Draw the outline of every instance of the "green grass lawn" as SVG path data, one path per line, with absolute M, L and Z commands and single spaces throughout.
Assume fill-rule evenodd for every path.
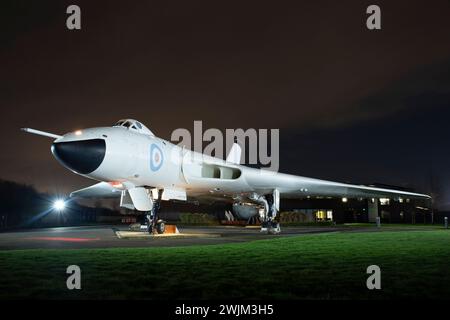
M 239 244 L 200 246 L 170 248 L 45 250 L 0 251 L 0 298 L 105 299 L 139 298 L 150 299 L 218 299 L 224 298 L 251 299 L 377 299 L 404 298 L 433 298 L 450 299 L 450 232 L 446 230 L 322 234 L 262 240 Z M 80 265 L 82 272 L 82 290 L 66 290 L 66 267 L 72 264 Z M 382 289 L 369 291 L 366 287 L 366 267 L 372 264 L 380 265 L 382 273 Z

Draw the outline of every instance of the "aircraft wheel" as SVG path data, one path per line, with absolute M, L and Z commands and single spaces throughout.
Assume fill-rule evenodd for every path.
M 162 220 L 161 222 L 158 222 L 156 226 L 157 233 L 159 234 L 163 234 L 165 231 L 165 224 Z
M 264 221 L 261 223 L 261 227 L 260 232 L 263 233 L 268 233 L 269 222 Z
M 278 234 L 281 232 L 280 224 L 276 222 L 269 222 L 268 233 L 273 235 Z

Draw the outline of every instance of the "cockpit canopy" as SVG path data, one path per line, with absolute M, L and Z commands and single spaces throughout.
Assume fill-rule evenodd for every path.
M 117 122 L 113 127 L 121 127 L 143 134 L 154 136 L 154 134 L 144 125 L 138 121 L 133 119 L 122 119 Z

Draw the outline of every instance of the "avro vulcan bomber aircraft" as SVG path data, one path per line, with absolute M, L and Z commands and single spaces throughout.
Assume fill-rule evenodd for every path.
M 28 128 L 22 129 L 27 132 L 45 136 L 55 139 L 50 147 L 54 156 L 61 164 L 77 174 L 98 181 L 95 185 L 72 193 L 71 197 L 120 197 L 120 205 L 126 208 L 135 209 L 146 215 L 149 232 L 164 233 L 164 222 L 157 217 L 161 200 L 195 201 L 199 203 L 221 201 L 232 204 L 236 214 L 244 219 L 259 215 L 262 225 L 260 230 L 270 233 L 280 233 L 278 214 L 281 200 L 288 198 L 304 198 L 308 196 L 322 196 L 360 198 L 421 198 L 430 199 L 428 195 L 381 188 L 348 184 L 278 173 L 266 170 L 247 167 L 239 164 L 241 149 L 236 142 L 225 160 L 204 155 L 184 148 L 157 137 L 141 123 L 135 120 L 129 119 L 120 121 L 112 127 L 95 127 L 68 133 L 62 136 Z

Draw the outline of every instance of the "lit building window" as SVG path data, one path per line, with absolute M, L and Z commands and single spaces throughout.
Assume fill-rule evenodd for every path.
M 332 220 L 333 218 L 332 210 L 328 210 L 327 213 L 327 219 Z
M 316 214 L 316 219 L 319 221 L 324 221 L 326 218 L 326 212 L 323 210 L 317 210 L 315 214 Z

